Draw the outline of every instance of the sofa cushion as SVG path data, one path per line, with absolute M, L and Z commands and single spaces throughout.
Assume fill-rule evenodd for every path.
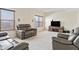
M 30 26 L 31 28 L 30 24 L 19 24 L 17 27 L 18 30 L 27 30 Z
M 32 34 L 33 32 L 34 31 L 29 31 L 24 34 L 27 35 L 27 36 Z
M 61 38 L 68 39 L 69 35 L 67 34 L 62 33 L 58 33 L 58 35 L 57 36 Z
M 71 45 L 72 43 L 72 42 L 62 38 L 56 37 L 52 37 L 53 41 L 59 42 L 59 43 L 67 45 Z
M 70 41 L 74 41 L 78 35 L 74 34 L 73 34 L 69 36 L 68 40 Z
M 26 31 L 31 31 L 33 29 L 30 27 L 26 29 L 24 30 Z

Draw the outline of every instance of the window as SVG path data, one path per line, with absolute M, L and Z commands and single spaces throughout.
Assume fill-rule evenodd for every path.
M 36 16 L 34 17 L 35 19 L 35 24 L 36 28 L 44 26 L 43 25 L 43 16 Z
M 1 8 L 0 11 L 0 31 L 9 30 L 14 30 L 15 26 L 15 18 L 14 14 L 15 14 L 14 10 L 5 9 Z

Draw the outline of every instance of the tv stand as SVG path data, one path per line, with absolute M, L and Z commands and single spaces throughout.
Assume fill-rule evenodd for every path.
M 49 31 L 59 32 L 63 32 L 64 31 L 64 27 L 59 27 L 49 26 Z

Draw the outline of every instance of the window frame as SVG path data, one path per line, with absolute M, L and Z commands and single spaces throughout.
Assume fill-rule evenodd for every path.
M 15 30 L 15 10 L 6 9 L 4 8 L 0 8 L 0 31 L 11 31 Z M 14 20 L 2 20 L 5 21 L 9 21 L 7 22 L 12 21 L 13 23 L 13 29 L 11 29 L 5 30 L 7 29 L 1 30 L 1 22 L 2 24 L 1 19 L 1 10 L 9 11 L 13 12 L 13 16 L 14 14 L 13 19 Z

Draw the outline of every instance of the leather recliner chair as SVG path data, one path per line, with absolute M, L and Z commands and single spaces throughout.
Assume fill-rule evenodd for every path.
M 16 35 L 17 37 L 23 40 L 24 39 L 34 36 L 36 36 L 37 32 L 37 29 L 33 28 L 32 29 L 30 24 L 18 24 L 17 26 Z
M 29 48 L 29 44 L 25 42 L 20 43 L 10 38 L 6 32 L 0 32 L 0 50 L 28 50 Z
M 70 35 L 59 33 L 57 37 L 52 37 L 52 46 L 54 50 L 78 50 L 79 48 L 79 27 L 75 29 L 74 30 L 73 34 Z

